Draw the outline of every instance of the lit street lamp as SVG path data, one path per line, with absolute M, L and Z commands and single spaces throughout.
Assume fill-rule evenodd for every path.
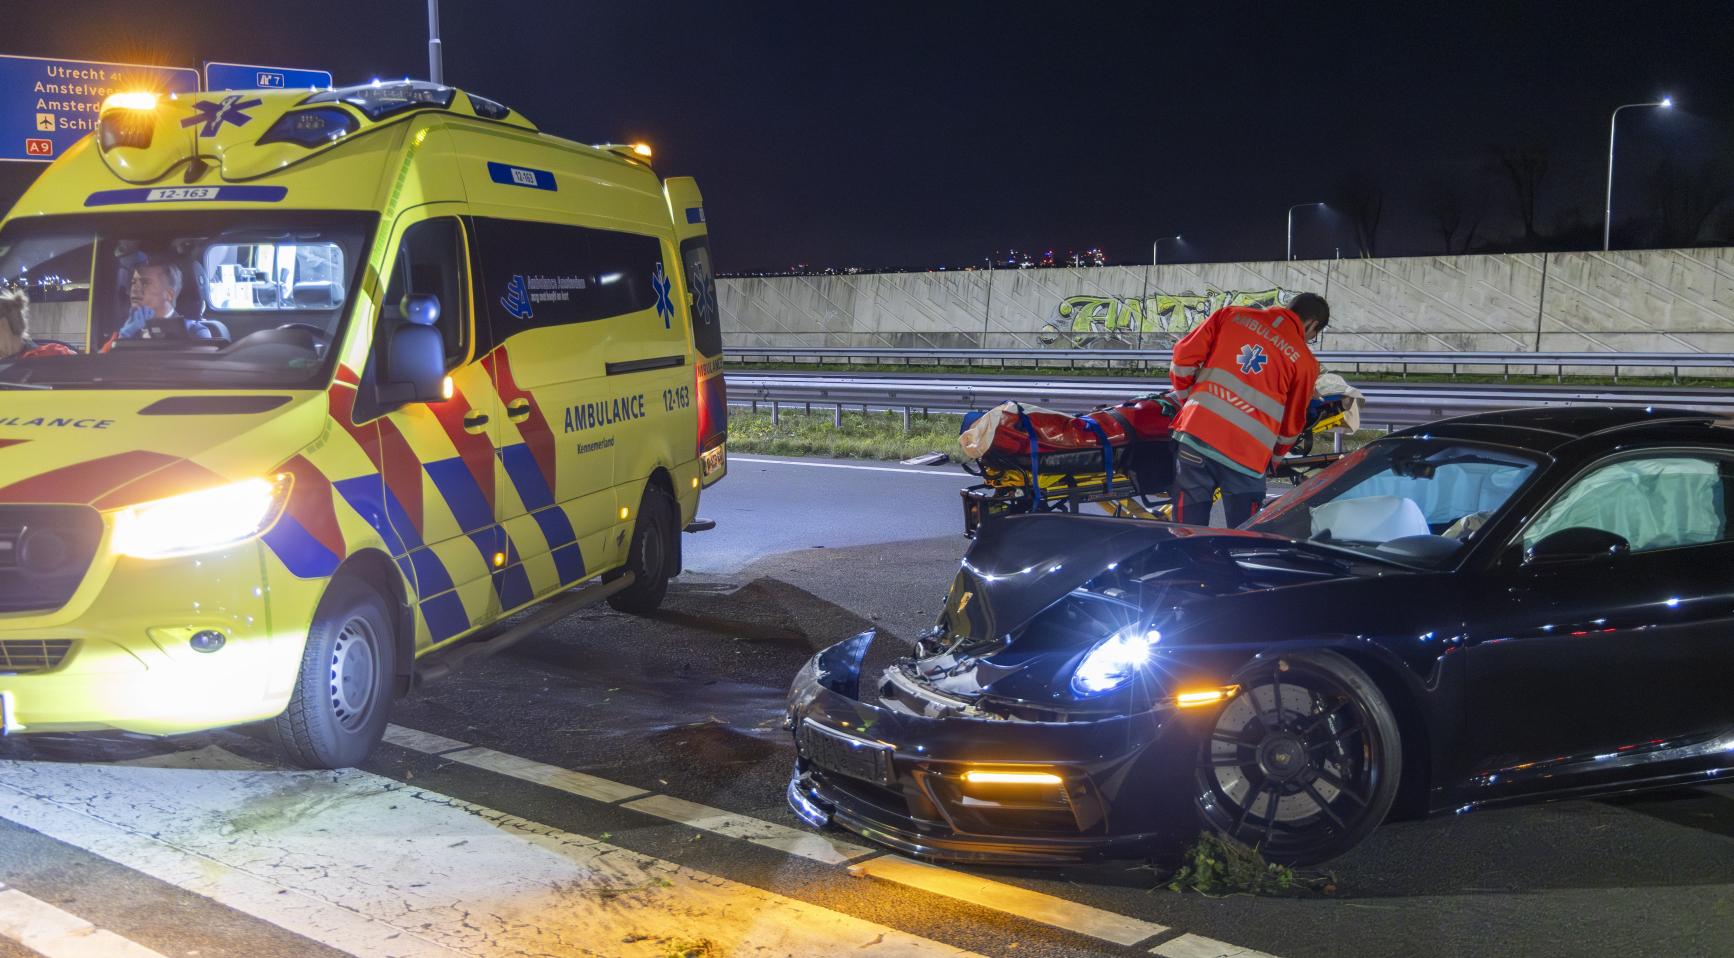
M 1608 165 L 1604 214 L 1604 238 L 1603 247 L 1604 253 L 1610 249 L 1611 222 L 1611 204 L 1614 170 L 1615 146 L 1615 134 L 1617 127 L 1617 116 L 1620 111 L 1629 108 L 1651 108 L 1670 109 L 1673 105 L 1670 97 L 1665 97 L 1658 101 L 1622 105 L 1615 109 L 1610 118 L 1610 124 L 1608 154 Z
M 1293 214 L 1296 209 L 1311 207 L 1324 207 L 1328 204 L 1322 202 L 1296 204 L 1290 207 L 1287 214 L 1287 260 L 1293 260 Z
M 1153 243 L 1152 260 L 1152 266 L 1157 265 L 1159 261 L 1159 243 L 1165 240 L 1182 241 L 1182 236 L 1179 234 L 1156 239 Z

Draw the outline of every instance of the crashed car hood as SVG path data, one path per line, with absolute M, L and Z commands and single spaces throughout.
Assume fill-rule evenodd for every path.
M 1289 540 L 1257 533 L 1184 526 L 1156 522 L 1046 514 L 1010 518 L 984 525 L 966 556 L 952 591 L 953 610 L 960 604 L 976 636 L 1009 635 L 1049 606 L 1125 559 L 1167 544 L 1228 540 L 1286 545 Z
M 1225 650 L 1237 644 L 1269 642 L 1273 620 L 1304 630 L 1312 624 L 1300 610 L 1318 608 L 1319 598 L 1298 604 L 1283 597 L 1300 588 L 1329 590 L 1344 604 L 1363 603 L 1356 595 L 1392 570 L 1324 552 L 1316 546 L 1266 534 L 1182 526 L 1146 521 L 1049 514 L 1005 518 L 985 525 L 955 578 L 940 625 L 918 646 L 917 655 L 892 667 L 906 689 L 911 681 L 941 695 L 974 701 L 986 698 L 1046 707 L 1111 709 L 1119 705 L 1112 696 L 1081 697 L 1071 690 L 1070 678 L 1084 655 L 1099 642 L 1126 627 L 1160 628 L 1164 659 L 1187 648 Z
M 186 492 L 232 480 L 265 474 L 317 437 L 328 418 L 323 393 L 302 391 L 63 390 L 0 390 L 0 503 L 84 503 L 106 510 Z

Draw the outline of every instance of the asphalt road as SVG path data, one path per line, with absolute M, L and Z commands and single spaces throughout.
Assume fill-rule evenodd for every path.
M 1159 890 L 1156 871 L 1136 861 L 1058 870 L 912 868 L 845 833 L 819 837 L 788 812 L 782 797 L 794 753 L 778 723 L 787 680 L 812 651 L 872 625 L 906 638 L 930 622 L 963 549 L 957 471 L 737 457 L 702 509 L 719 527 L 685 540 L 687 573 L 675 582 L 665 609 L 649 619 L 590 609 L 399 704 L 392 736 L 364 770 L 317 774 L 284 769 L 256 729 L 238 729 L 162 742 L 121 738 L 22 738 L 0 743 L 0 955 L 173 955 L 661 955 L 710 939 L 713 955 L 1163 955 L 1167 958 L 1485 955 L 1734 955 L 1734 785 L 1687 789 L 1613 801 L 1563 802 L 1388 825 L 1330 868 L 1339 889 L 1332 897 L 1211 899 Z

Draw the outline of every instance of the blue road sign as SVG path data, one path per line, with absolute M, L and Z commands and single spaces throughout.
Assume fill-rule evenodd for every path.
M 196 93 L 199 89 L 199 73 L 185 68 L 5 55 L 0 55 L 0 160 L 50 162 L 81 138 L 95 129 L 102 102 L 110 93 L 141 90 L 162 93 Z
M 332 74 L 326 71 L 214 62 L 207 62 L 204 66 L 206 90 L 294 89 L 323 88 L 332 86 Z

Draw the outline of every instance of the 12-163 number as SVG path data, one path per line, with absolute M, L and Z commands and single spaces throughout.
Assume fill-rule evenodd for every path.
M 691 404 L 691 387 L 683 386 L 662 390 L 662 396 L 666 411 L 689 408 Z

